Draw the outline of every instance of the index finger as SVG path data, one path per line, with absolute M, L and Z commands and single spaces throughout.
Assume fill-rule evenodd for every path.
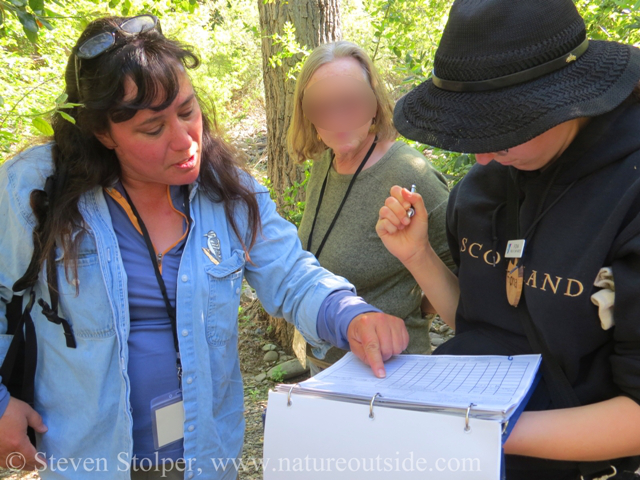
M 386 374 L 379 343 L 377 337 L 368 339 L 363 337 L 363 347 L 366 363 L 370 366 L 377 378 L 384 378 Z
M 412 208 L 413 206 L 415 212 L 415 216 L 419 218 L 426 219 L 428 218 L 428 214 L 424 200 L 420 193 L 416 192 L 412 192 L 405 188 L 398 190 L 404 202 L 408 203 Z
M 398 185 L 394 185 L 390 190 L 390 196 L 396 200 L 402 205 L 405 210 L 411 206 L 411 203 L 405 198 L 403 194 L 403 190 L 409 191 L 405 188 Z

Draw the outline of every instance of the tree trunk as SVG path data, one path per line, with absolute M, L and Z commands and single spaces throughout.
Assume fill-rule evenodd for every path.
M 262 37 L 263 81 L 264 81 L 267 128 L 267 173 L 279 207 L 282 208 L 283 193 L 296 182 L 303 181 L 303 169 L 287 154 L 286 135 L 291 116 L 295 80 L 288 78 L 289 71 L 301 60 L 301 55 L 284 58 L 281 66 L 272 67 L 268 60 L 281 50 L 281 45 L 275 44 L 272 37 L 275 33 L 284 35 L 283 26 L 289 21 L 295 28 L 297 43 L 311 51 L 318 45 L 341 39 L 339 0 L 257 0 L 258 4 Z M 294 327 L 283 320 L 270 317 L 269 321 L 281 346 L 290 349 L 294 334 Z M 305 194 L 301 190 L 297 195 L 297 200 L 301 200 Z
M 286 22 L 290 22 L 295 28 L 297 42 L 311 51 L 320 44 L 339 40 L 341 36 L 338 0 L 291 0 L 287 1 L 277 0 L 265 3 L 264 0 L 258 0 L 262 38 L 263 78 L 264 82 L 267 123 L 267 152 L 268 156 L 267 173 L 280 206 L 285 189 L 302 180 L 302 168 L 289 157 L 286 150 L 286 134 L 291 116 L 293 95 L 296 82 L 288 77 L 289 70 L 301 60 L 301 55 L 284 58 L 281 66 L 272 67 L 268 60 L 282 49 L 280 44 L 274 44 L 272 35 L 276 33 L 283 35 L 283 28 Z

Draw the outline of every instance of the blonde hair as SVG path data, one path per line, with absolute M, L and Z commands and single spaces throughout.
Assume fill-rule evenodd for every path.
M 370 58 L 364 50 L 354 43 L 347 41 L 340 41 L 321 45 L 314 49 L 306 61 L 298 77 L 294 95 L 294 103 L 292 116 L 287 135 L 287 146 L 290 155 L 299 162 L 315 158 L 328 147 L 319 139 L 314 126 L 304 115 L 302 108 L 302 102 L 304 91 L 315 72 L 322 66 L 340 58 L 353 58 L 359 62 L 377 100 L 377 111 L 375 119 L 374 130 L 378 137 L 378 141 L 396 140 L 398 133 L 393 124 L 393 104 Z

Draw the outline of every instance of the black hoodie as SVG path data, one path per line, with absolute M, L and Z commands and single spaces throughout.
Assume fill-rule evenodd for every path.
M 476 165 L 451 193 L 448 208 L 447 226 L 452 255 L 457 264 L 461 295 L 456 317 L 456 337 L 436 350 L 436 354 L 524 354 L 533 352 L 525 335 L 520 316 L 526 307 L 549 348 L 565 372 L 582 404 L 590 404 L 625 394 L 640 403 L 640 215 L 640 101 L 632 96 L 612 112 L 591 119 L 559 159 L 543 171 L 519 172 L 494 162 L 484 166 Z M 516 179 L 520 192 L 520 231 L 525 232 L 531 225 L 541 203 L 547 208 L 562 195 L 542 218 L 525 248 L 523 300 L 517 309 L 507 303 L 505 250 L 507 242 L 507 183 L 510 176 Z M 598 288 L 593 285 L 600 268 L 612 267 L 615 283 L 614 328 L 603 330 L 596 307 L 589 298 Z M 508 468 L 569 468 L 569 464 L 516 457 L 507 460 Z M 543 380 L 526 408 L 530 410 L 554 409 Z M 494 251 L 500 256 L 493 267 Z

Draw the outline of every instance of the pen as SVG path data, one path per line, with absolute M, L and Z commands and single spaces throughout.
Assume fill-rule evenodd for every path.
M 407 216 L 410 218 L 414 216 L 415 214 L 415 210 L 413 206 L 409 208 L 409 209 L 407 212 Z M 412 184 L 411 187 L 410 191 L 411 193 L 415 193 L 416 192 L 416 188 L 415 184 Z

